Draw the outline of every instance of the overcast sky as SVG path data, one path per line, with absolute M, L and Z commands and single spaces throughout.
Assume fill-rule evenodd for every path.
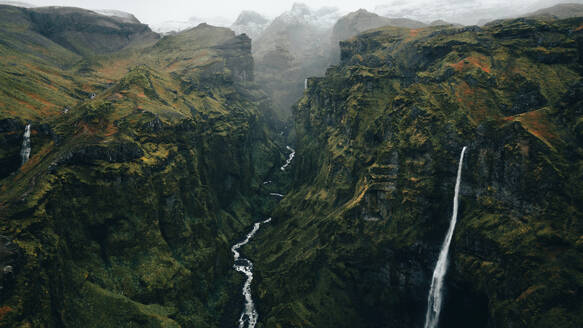
M 362 8 L 382 14 L 393 16 L 401 16 L 428 21 L 439 18 L 466 24 L 473 24 L 480 18 L 485 17 L 503 15 L 511 16 L 563 2 L 578 3 L 583 3 L 583 0 L 432 0 L 338 0 L 334 1 L 324 0 L 303 1 L 313 8 L 328 6 L 338 7 L 343 11 L 352 11 Z M 209 18 L 216 17 L 223 17 L 233 20 L 243 10 L 253 10 L 270 17 L 274 17 L 291 8 L 293 3 L 298 1 L 274 0 L 130 0 L 19 0 L 27 3 L 44 6 L 49 5 L 72 6 L 90 9 L 115 9 L 129 12 L 133 14 L 142 22 L 153 25 L 170 20 L 186 20 L 191 17 Z M 476 14 L 471 16 L 474 9 Z

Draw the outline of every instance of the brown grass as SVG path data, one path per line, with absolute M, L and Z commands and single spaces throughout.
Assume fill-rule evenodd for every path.
M 477 55 L 473 56 L 469 56 L 461 60 L 457 63 L 453 64 L 448 64 L 452 67 L 458 72 L 464 71 L 471 68 L 476 67 L 487 73 L 491 73 L 491 67 L 486 57 L 482 55 Z
M 513 121 L 518 122 L 531 134 L 536 137 L 548 146 L 553 149 L 552 142 L 556 141 L 559 138 L 557 134 L 553 132 L 555 126 L 548 119 L 545 113 L 545 109 L 538 110 L 517 115 L 503 118 L 506 121 Z
M 535 285 L 537 286 L 532 286 L 527 289 L 515 300 L 520 301 L 521 301 L 527 298 L 527 297 L 535 292 L 540 289 L 546 287 L 541 285 Z
M 111 136 L 112 136 L 118 132 L 118 128 L 113 125 L 114 124 L 110 124 L 112 123 L 108 124 L 104 131 L 104 136 L 108 137 Z
M 103 67 L 96 71 L 104 77 L 111 79 L 118 80 L 122 78 L 127 72 L 129 68 L 133 63 L 133 59 L 124 59 L 122 60 L 112 61 L 103 63 Z
M 4 319 L 5 315 L 13 311 L 13 309 L 11 307 L 7 306 L 4 306 L 0 307 L 0 321 L 2 321 Z
M 417 37 L 419 33 L 420 29 L 411 29 L 409 32 L 409 36 L 412 37 Z

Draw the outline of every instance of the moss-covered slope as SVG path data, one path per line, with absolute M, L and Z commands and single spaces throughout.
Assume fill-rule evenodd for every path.
M 151 47 L 118 52 L 105 56 L 75 54 L 29 29 L 24 33 L 33 37 L 34 45 L 12 36 L 11 26 L 1 31 L 12 45 L 0 44 L 0 50 L 14 55 L 12 64 L 3 56 L 0 83 L 7 85 L 0 97 L 0 137 L 4 145 L 0 158 L 12 165 L 0 179 L 0 327 L 204 327 L 233 326 L 241 309 L 240 276 L 232 270 L 230 246 L 252 222 L 266 214 L 271 203 L 262 189 L 262 181 L 281 164 L 279 152 L 271 139 L 267 123 L 270 118 L 270 103 L 254 84 L 250 40 L 244 36 L 238 37 L 230 30 L 203 25 L 178 35 L 166 37 Z M 26 123 L 32 126 L 32 153 L 29 161 L 20 167 L 19 152 Z M 46 105 L 46 111 L 26 96 L 27 88 Z M 24 83 L 16 85 L 12 78 L 15 73 L 24 75 Z M 56 91 L 55 99 L 42 91 L 45 87 Z M 38 51 L 26 50 L 29 45 L 39 47 Z M 18 106 L 20 97 L 28 106 Z M 64 60 L 61 54 L 69 55 L 72 60 Z
M 328 70 L 324 78 L 311 78 L 304 96 L 297 105 L 295 118 L 298 140 L 295 173 L 296 183 L 255 245 L 260 314 L 265 327 L 422 327 L 431 275 L 450 218 L 457 162 L 462 146 L 469 146 L 463 172 L 460 215 L 452 246 L 450 271 L 447 277 L 447 298 L 442 317 L 442 327 L 580 327 L 583 323 L 582 159 L 583 41 L 582 18 L 550 22 L 523 19 L 499 22 L 485 27 L 404 29 L 386 28 L 371 31 L 341 44 L 341 64 Z

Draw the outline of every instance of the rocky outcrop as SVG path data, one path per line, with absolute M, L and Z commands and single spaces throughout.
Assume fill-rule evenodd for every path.
M 347 40 L 365 31 L 385 26 L 389 26 L 411 28 L 421 28 L 427 25 L 419 21 L 403 18 L 389 18 L 380 16 L 374 13 L 371 13 L 363 9 L 359 10 L 344 16 L 338 20 L 334 26 L 332 32 L 332 44 L 337 46 L 340 41 Z M 337 53 L 334 53 L 335 58 L 338 58 Z
M 250 81 L 254 81 L 254 64 L 253 59 L 251 56 L 251 39 L 245 34 L 241 34 L 215 47 L 215 49 L 218 49 L 222 51 L 222 55 L 225 59 L 226 66 L 232 73 L 233 80 L 241 82 Z

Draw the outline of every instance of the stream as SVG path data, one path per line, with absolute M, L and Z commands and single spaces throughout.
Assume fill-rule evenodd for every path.
M 233 268 L 237 271 L 242 273 L 247 277 L 242 289 L 242 293 L 244 298 L 244 307 L 239 320 L 239 328 L 254 328 L 258 321 L 259 316 L 252 298 L 251 285 L 253 278 L 253 264 L 248 258 L 242 258 L 239 249 L 250 242 L 262 225 L 271 222 L 271 218 L 258 222 L 256 222 L 251 230 L 242 241 L 232 246 L 231 250 L 233 254 L 234 262 Z M 288 146 L 285 147 L 291 152 L 286 162 L 280 169 L 283 171 L 290 165 L 295 155 L 295 150 Z M 285 195 L 273 192 L 269 195 L 283 198 Z M 271 180 L 263 182 L 264 185 L 272 183 L 272 181 Z

